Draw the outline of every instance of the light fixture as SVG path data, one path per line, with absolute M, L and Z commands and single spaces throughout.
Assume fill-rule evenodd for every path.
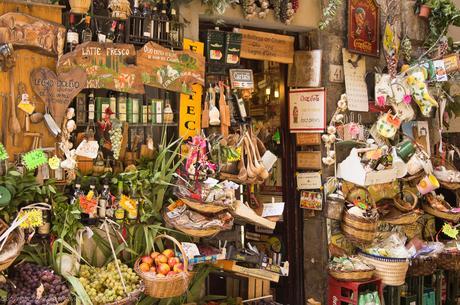
M 279 90 L 277 89 L 275 89 L 274 93 L 274 97 L 277 98 L 279 98 L 280 94 L 279 95 Z
M 265 90 L 265 93 L 268 97 L 271 93 L 271 88 L 269 87 L 268 86 Z

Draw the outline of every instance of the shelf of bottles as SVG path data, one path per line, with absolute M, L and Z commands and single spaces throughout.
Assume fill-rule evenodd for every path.
M 184 47 L 182 45 L 184 29 L 184 24 L 180 22 L 176 9 L 171 7 L 164 0 L 156 5 L 147 2 L 143 3 L 142 11 L 139 7 L 138 0 L 135 0 L 134 5 L 133 12 L 126 24 L 127 28 L 126 32 L 127 36 L 127 42 L 136 45 L 143 45 L 151 40 L 165 47 L 180 50 Z

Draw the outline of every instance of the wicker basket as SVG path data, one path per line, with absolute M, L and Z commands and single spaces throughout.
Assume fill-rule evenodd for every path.
M 192 209 L 202 213 L 206 213 L 213 214 L 218 213 L 225 210 L 229 208 L 229 207 L 211 204 L 212 203 L 202 203 L 184 198 L 180 198 L 180 200 L 186 204 L 186 205 Z
M 92 0 L 69 0 L 69 3 L 71 8 L 71 12 L 73 13 L 82 14 L 86 14 L 88 11 L 91 5 Z
M 439 255 L 438 263 L 438 267 L 441 269 L 447 270 L 460 271 L 460 252 L 444 252 Z
M 137 304 L 138 301 L 140 296 L 144 289 L 144 287 L 142 283 L 141 284 L 140 288 L 128 294 L 128 296 L 123 299 L 119 301 L 114 302 L 105 304 L 106 305 L 132 305 Z
M 366 264 L 372 265 L 376 268 L 375 273 L 376 276 L 382 279 L 382 283 L 386 285 L 395 286 L 399 286 L 405 283 L 406 274 L 409 266 L 409 259 L 390 258 L 372 255 L 360 252 L 358 255 Z
M 15 255 L 1 262 L 0 263 L 0 272 L 5 270 L 10 267 L 19 255 L 23 247 L 25 242 L 24 233 L 22 229 L 16 229 L 10 236 L 9 238 L 11 239 L 15 238 L 12 236 L 13 234 L 17 235 L 18 245 L 17 250 Z
M 218 228 L 206 229 L 201 229 L 203 230 L 185 228 L 185 227 L 171 223 L 168 216 L 164 213 L 163 218 L 164 220 L 167 225 L 180 231 L 186 234 L 187 235 L 197 237 L 209 237 L 213 236 L 217 234 L 222 230 Z
M 460 213 L 444 212 L 434 209 L 429 203 L 425 202 L 423 204 L 422 202 L 422 207 L 425 212 L 439 218 L 456 223 L 460 221 Z
M 394 199 L 394 204 L 397 209 L 403 212 L 409 212 L 415 209 L 417 205 L 418 201 L 418 196 L 417 198 L 416 194 L 411 191 L 407 190 L 403 190 L 403 198 L 401 198 L 398 194 Z
M 407 213 L 402 213 L 398 211 L 399 215 L 396 211 L 393 215 L 386 216 L 380 219 L 381 222 L 388 223 L 394 225 L 406 225 L 415 223 L 423 214 L 423 212 L 419 210 L 415 210 Z
M 371 244 L 375 237 L 376 237 L 378 224 L 378 217 L 371 219 L 364 219 L 350 214 L 347 209 L 343 214 L 343 218 L 341 224 L 342 230 L 347 239 L 354 244 L 359 246 Z
M 408 278 L 410 276 L 414 277 L 419 276 L 426 276 L 431 275 L 436 271 L 437 267 L 437 263 L 438 259 L 434 257 L 423 257 L 425 258 L 420 258 L 412 259 L 409 266 L 407 274 Z
M 144 294 L 156 298 L 168 298 L 180 296 L 186 292 L 190 282 L 191 275 L 188 271 L 188 260 L 186 254 L 183 249 L 181 244 L 174 238 L 165 234 L 155 236 L 155 239 L 164 238 L 173 242 L 179 249 L 182 255 L 184 267 L 184 271 L 176 275 L 160 278 L 140 271 L 139 266 L 140 258 L 135 263 L 134 268 L 137 274 L 143 279 L 145 287 Z
M 370 280 L 372 278 L 375 271 L 375 266 L 373 269 L 367 270 L 345 271 L 339 271 L 332 269 L 328 269 L 328 273 L 333 277 L 338 280 L 343 281 L 357 281 L 357 282 Z

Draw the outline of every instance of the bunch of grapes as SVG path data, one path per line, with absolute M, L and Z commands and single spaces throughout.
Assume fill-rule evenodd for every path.
M 8 305 L 47 305 L 58 304 L 63 302 L 70 298 L 70 292 L 65 283 L 62 277 L 56 274 L 49 268 L 28 263 L 24 263 L 15 267 L 15 272 L 11 278 L 12 283 L 16 286 L 11 290 L 11 294 L 8 299 Z
M 83 264 L 80 269 L 80 275 L 79 279 L 91 300 L 95 305 L 111 303 L 117 301 L 119 301 L 126 297 L 120 277 L 116 267 L 115 262 L 111 262 L 106 267 L 90 269 L 91 268 Z M 128 293 L 131 293 L 139 288 L 139 279 L 135 272 L 125 264 L 122 264 L 118 259 L 118 263 L 120 267 L 126 287 Z
M 115 160 L 118 160 L 121 147 L 122 137 L 122 125 L 120 121 L 116 119 L 112 119 L 112 127 L 109 131 L 110 139 L 111 142 L 113 155 Z

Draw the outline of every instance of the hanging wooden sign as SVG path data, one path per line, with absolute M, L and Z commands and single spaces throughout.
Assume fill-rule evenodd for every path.
M 321 168 L 321 152 L 319 151 L 300 151 L 296 153 L 297 167 L 297 169 L 307 169 L 320 170 Z
M 189 50 L 181 51 L 173 51 L 153 42 L 149 42 L 142 47 L 137 53 L 137 64 L 142 74 L 142 82 L 146 85 L 186 94 L 193 94 L 191 84 L 199 84 L 204 86 L 205 60 L 204 56 L 193 52 Z
M 179 135 L 185 139 L 200 134 L 201 126 L 201 101 L 202 93 L 203 89 L 201 85 L 197 84 L 193 84 L 192 87 L 193 95 L 180 94 L 180 104 L 179 127 Z M 188 39 L 184 39 L 184 50 L 190 50 L 195 53 L 203 55 L 204 49 L 204 44 L 200 42 L 194 41 Z
M 266 61 L 270 61 L 289 64 L 293 64 L 294 52 L 294 37 L 285 35 L 274 34 L 265 32 L 255 31 L 243 29 L 237 29 L 234 31 L 242 34 L 241 51 L 241 58 L 253 59 Z
M 60 126 L 66 111 L 73 99 L 85 87 L 86 81 L 86 74 L 84 70 L 80 68 L 74 68 L 68 72 L 57 75 L 51 70 L 45 67 L 34 69 L 30 75 L 30 80 L 33 91 L 37 94 L 48 107 L 51 112 L 56 123 Z
M 75 50 L 64 55 L 59 59 L 57 67 L 58 73 L 64 73 L 76 67 L 83 68 L 87 74 L 87 79 L 86 88 L 102 89 L 106 89 L 135 94 L 144 94 L 144 88 L 141 77 L 140 71 L 137 66 L 133 64 L 136 58 L 136 52 L 134 46 L 130 44 L 119 44 L 91 42 L 87 42 L 77 46 Z
M 296 145 L 299 146 L 303 146 L 320 145 L 321 143 L 321 134 L 319 133 L 297 133 L 296 136 Z
M 65 27 L 57 23 L 51 22 L 22 13 L 10 12 L 0 16 L 0 43 L 11 43 L 16 48 L 26 48 L 35 49 L 45 54 L 58 56 L 62 55 L 63 51 L 66 30 Z
M 350 52 L 379 57 L 379 46 L 380 42 L 379 33 L 380 26 L 379 21 L 379 6 L 375 0 L 348 0 L 348 49 Z

